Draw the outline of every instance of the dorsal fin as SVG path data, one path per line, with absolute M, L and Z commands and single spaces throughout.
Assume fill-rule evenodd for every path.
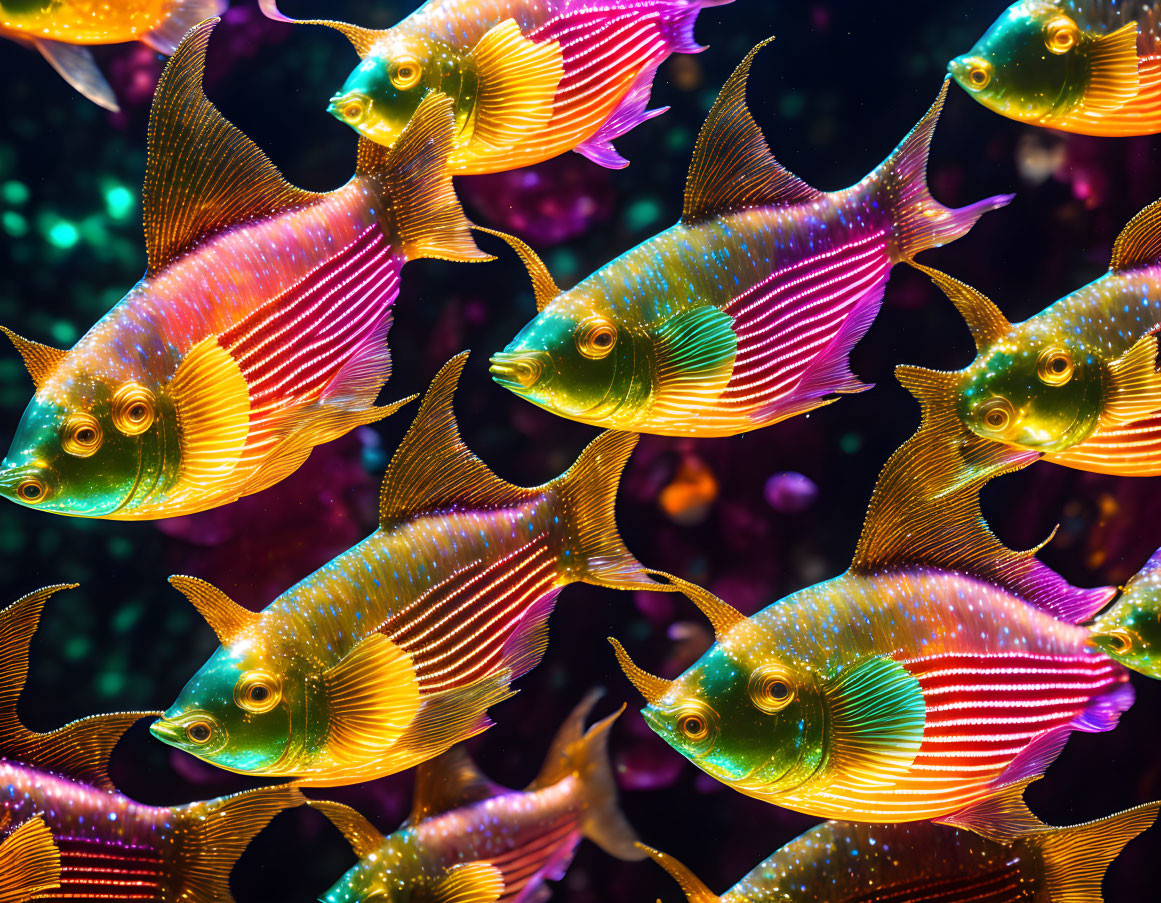
M 754 47 L 726 82 L 710 112 L 697 140 L 687 182 L 682 221 L 689 224 L 748 207 L 799 203 L 816 199 L 822 194 L 785 169 L 774 157 L 746 102 L 746 91 L 749 72 L 756 54 L 774 38 L 769 38 Z
M 453 505 L 476 508 L 516 504 L 534 492 L 511 484 L 495 475 L 462 441 L 452 408 L 452 399 L 468 354 L 464 352 L 451 359 L 436 375 L 422 402 L 420 410 L 392 459 L 384 477 L 380 497 L 380 522 L 382 528 L 388 529 L 407 517 Z
M 1117 272 L 1144 266 L 1155 265 L 1161 262 L 1161 199 L 1146 207 L 1131 219 L 1116 239 L 1113 248 L 1110 266 L 1110 271 Z
M 156 92 L 149 120 L 147 165 L 142 200 L 149 272 L 155 272 L 200 239 L 232 224 L 264 216 L 322 197 L 289 184 L 260 149 L 236 127 L 228 122 L 204 94 L 202 77 L 208 40 L 218 18 L 203 21 L 188 33 L 164 69 Z
M 858 575 L 911 566 L 959 571 L 997 585 L 1061 619 L 1075 624 L 1088 619 L 1111 599 L 1116 588 L 1078 589 L 1034 557 L 1039 547 L 1018 553 L 1004 546 L 988 527 L 980 507 L 979 490 L 994 477 L 1026 467 L 1040 455 L 980 437 L 964 428 L 955 412 L 960 375 L 902 366 L 895 370 L 900 381 L 922 405 L 921 427 L 889 459 L 877 481 L 850 571 Z
M 0 756 L 8 757 L 106 789 L 113 789 L 106 770 L 112 751 L 126 730 L 140 719 L 161 713 L 140 712 L 100 715 L 78 720 L 54 731 L 42 734 L 27 729 L 18 717 L 17 704 L 26 682 L 29 664 L 29 647 L 47 599 L 59 590 L 74 588 L 76 583 L 47 587 L 24 596 L 0 613 Z
M 374 44 L 388 34 L 390 30 L 377 30 L 365 28 L 336 20 L 309 19 L 305 20 L 296 20 L 282 14 L 277 6 L 277 0 L 258 0 L 258 4 L 262 12 L 272 20 L 286 23 L 324 26 L 336 30 L 350 41 L 360 58 L 366 57 Z
M 507 233 L 475 225 L 474 230 L 502 239 L 516 252 L 525 266 L 533 286 L 537 311 L 542 311 L 562 292 L 544 263 L 532 248 L 520 239 Z
M 6 327 L 0 326 L 0 330 L 6 335 L 22 358 L 36 389 L 40 389 L 51 376 L 68 351 L 37 343 L 22 337 Z
M 978 351 L 983 351 L 1011 331 L 1011 324 L 994 303 L 979 291 L 933 268 L 908 260 L 911 266 L 927 275 L 948 297 L 964 319 Z
M 415 826 L 432 817 L 455 809 L 471 805 L 507 792 L 506 788 L 496 784 L 482 774 L 464 746 L 459 745 L 440 756 L 419 765 L 416 771 L 412 808 L 408 820 L 409 825 Z
M 308 800 L 308 805 L 320 812 L 344 835 L 356 856 L 362 859 L 376 852 L 383 844 L 385 836 L 360 813 L 353 808 L 337 802 L 318 800 Z
M 230 644 L 260 619 L 260 614 L 247 609 L 234 601 L 218 588 L 200 579 L 182 575 L 174 575 L 169 578 L 170 584 L 185 595 L 207 622 L 223 646 Z

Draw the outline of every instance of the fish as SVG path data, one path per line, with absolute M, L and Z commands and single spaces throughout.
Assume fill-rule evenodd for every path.
M 489 728 L 487 709 L 511 696 L 511 683 L 536 666 L 548 645 L 548 620 L 562 587 L 578 581 L 615 589 L 676 591 L 637 562 L 617 533 L 614 517 L 615 489 L 638 437 L 610 431 L 594 439 L 565 474 L 537 488 L 522 488 L 501 480 L 463 444 L 451 403 L 467 355 L 462 353 L 444 366 L 433 381 L 413 423 L 386 470 L 380 497 L 380 526 L 373 534 L 282 594 L 258 614 L 243 607 L 209 584 L 180 574 L 169 581 L 192 600 L 222 643 L 151 730 L 158 739 L 222 768 L 252 775 L 293 778 L 305 787 L 356 783 L 408 769 Z
M 807 814 L 848 821 L 891 823 L 931 820 L 1003 838 L 1039 822 L 1019 801 L 1022 787 L 1042 774 L 1075 731 L 1111 731 L 1134 697 L 1127 670 L 1093 645 L 1083 624 L 1113 599 L 1115 587 L 1075 588 L 1028 551 L 1011 551 L 991 532 L 980 510 L 979 489 L 992 478 L 1027 466 L 1036 458 L 994 443 L 949 432 L 947 404 L 934 404 L 925 374 L 905 367 L 896 372 L 923 407 L 919 430 L 890 457 L 876 484 L 851 566 L 845 574 L 803 589 L 748 617 L 705 590 L 687 589 L 714 629 L 716 643 L 677 679 L 662 679 L 638 667 L 619 643 L 611 639 L 621 667 L 647 702 L 642 716 L 658 735 L 707 774 L 743 794 Z
M 1093 136 L 1128 136 L 1161 133 L 1161 28 L 1156 5 L 1149 0 L 1020 0 L 1006 9 L 969 52 L 951 60 L 947 68 L 959 85 L 980 104 L 1008 118 L 1052 129 Z
M 953 396 L 955 416 L 948 428 L 994 441 L 1076 470 L 1127 476 L 1161 475 L 1161 377 L 1156 368 L 1161 312 L 1161 200 L 1138 212 L 1116 239 L 1108 272 L 1021 323 L 1011 324 L 996 305 L 981 292 L 937 270 L 914 263 L 951 299 L 973 334 L 977 356 L 967 368 L 950 372 L 926 371 L 928 380 Z
M 428 900 L 443 903 L 533 903 L 548 896 L 547 880 L 562 880 L 582 838 L 589 838 L 611 855 L 628 860 L 644 859 L 634 832 L 618 806 L 616 783 L 608 754 L 609 731 L 625 707 L 585 730 L 585 720 L 601 693 L 590 693 L 570 714 L 556 734 L 539 775 L 525 790 L 512 790 L 494 783 L 484 775 L 460 745 L 417 769 L 412 812 L 402 828 L 385 837 L 356 810 L 333 802 L 313 801 L 309 804 L 329 817 L 349 841 L 360 860 L 321 896 L 322 903 L 402 902 Z
M 573 150 L 603 167 L 618 169 L 629 165 L 612 142 L 669 108 L 648 109 L 652 87 L 659 66 L 673 53 L 694 54 L 706 49 L 693 38 L 699 12 L 734 0 L 430 0 L 390 29 L 375 30 L 330 20 L 301 20 L 336 29 L 350 40 L 361 61 L 330 101 L 328 111 L 365 138 L 391 147 L 424 98 L 432 91 L 446 94 L 454 103 L 458 139 L 448 164 L 456 175 L 491 173 L 526 167 Z M 295 22 L 278 11 L 276 0 L 259 0 L 259 7 L 273 20 Z
M 538 313 L 501 352 L 491 358 L 494 381 L 526 400 L 563 417 L 598 426 L 660 435 L 729 436 L 766 426 L 870 388 L 851 373 L 849 355 L 877 315 L 892 264 L 965 235 L 983 213 L 1006 205 L 1012 196 L 996 196 L 956 210 L 935 202 L 926 185 L 927 154 L 947 91 L 946 80 L 935 103 L 888 159 L 857 185 L 837 192 L 820 192 L 787 171 L 774 158 L 745 101 L 751 62 L 769 39 L 753 48 L 723 87 L 696 142 L 681 221 L 622 255 L 567 291 L 559 290 L 547 268 L 523 242 L 507 237 L 531 273 Z
M 182 806 L 145 806 L 118 792 L 107 774 L 110 756 L 126 729 L 156 712 L 129 712 L 85 717 L 48 733 L 33 732 L 21 723 L 16 706 L 27 680 L 30 644 L 47 601 L 55 593 L 76 585 L 55 585 L 25 595 L 0 613 L 0 825 L 25 822 L 25 834 L 17 841 L 16 852 L 8 853 L 13 834 L 0 847 L 0 865 L 6 855 L 16 855 L 20 864 L 14 873 L 0 866 L 0 901 L 16 903 L 34 897 L 38 900 L 129 899 L 161 903 L 231 903 L 229 873 L 250 842 L 278 813 L 306 802 L 298 790 L 288 785 L 274 786 Z M 8 881 L 16 882 L 10 897 Z
M 123 0 L 117 3 L 94 3 L 87 0 L 44 0 L 40 2 L 9 1 L 0 6 L 0 36 L 33 46 L 67 83 L 91 101 L 112 112 L 120 112 L 116 96 L 94 60 L 89 46 L 118 44 L 139 41 L 164 56 L 172 54 L 188 30 L 203 20 L 220 15 L 228 7 L 228 0 Z
M 691 903 L 813 903 L 824 898 L 831 903 L 860 903 L 880 899 L 900 903 L 988 901 L 998 903 L 1068 900 L 1077 903 L 1101 903 L 1101 883 L 1106 871 L 1127 844 L 1155 823 L 1161 802 L 1138 806 L 1099 820 L 1068 827 L 1049 827 L 1027 832 L 1004 844 L 967 831 L 923 822 L 881 825 L 827 821 L 805 832 L 767 858 L 721 896 L 715 895 L 688 867 L 670 855 L 647 847 L 645 851 L 673 876 Z
M 1093 620 L 1091 642 L 1116 661 L 1137 672 L 1156 679 L 1161 679 L 1161 549 L 1159 549 L 1139 572 L 1128 581 L 1114 603 Z
M 45 346 L 4 330 L 23 358 L 36 387 L 0 471 L 0 495 L 23 505 L 59 514 L 124 520 L 172 517 L 223 505 L 282 480 L 301 465 L 313 447 L 389 415 L 404 403 L 374 405 L 392 367 L 386 340 L 402 267 L 410 259 L 481 260 L 445 168 L 453 130 L 450 102 L 434 96 L 422 105 L 406 134 L 392 151 L 361 141 L 355 176 L 335 192 L 313 193 L 289 185 L 265 155 L 212 105 L 201 87 L 206 48 L 217 19 L 195 26 L 164 69 L 152 108 L 143 202 L 148 269 L 142 280 L 68 351 Z

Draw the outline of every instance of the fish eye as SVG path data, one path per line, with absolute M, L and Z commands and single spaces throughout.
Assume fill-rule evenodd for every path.
M 139 435 L 147 431 L 154 422 L 156 415 L 156 403 L 153 393 L 138 384 L 130 382 L 123 385 L 115 392 L 112 401 L 112 420 L 117 429 L 125 435 L 132 436 Z
M 1051 386 L 1063 386 L 1071 380 L 1075 372 L 1075 365 L 1071 355 L 1067 351 L 1057 348 L 1046 348 L 1039 355 L 1037 366 L 1037 374 L 1042 383 Z
M 85 413 L 79 413 L 69 417 L 61 427 L 61 442 L 63 450 L 70 455 L 81 458 L 88 457 L 96 453 L 102 443 L 103 436 L 100 424 L 92 415 Z
M 19 498 L 26 503 L 35 504 L 40 502 L 47 498 L 48 492 L 46 485 L 40 480 L 34 477 L 29 477 L 22 481 L 16 489 L 16 493 Z
M 676 722 L 677 729 L 685 740 L 691 744 L 702 745 L 708 744 L 716 733 L 717 716 L 713 710 L 699 701 L 695 700 L 687 700 L 678 706 Z
M 1116 654 L 1124 654 L 1130 651 L 1132 647 L 1132 641 L 1130 636 L 1126 632 L 1119 630 L 1113 630 L 1103 635 L 1108 641 L 1108 646 L 1111 651 Z
M 577 326 L 574 334 L 577 347 L 579 351 L 584 357 L 595 360 L 603 359 L 611 352 L 617 342 L 617 330 L 615 325 L 605 318 L 597 316 L 593 316 L 585 319 Z
M 261 714 L 271 711 L 280 703 L 282 696 L 280 682 L 277 677 L 263 671 L 255 670 L 243 674 L 235 685 L 233 696 L 235 703 L 244 710 L 253 714 Z
M 1014 411 L 1007 399 L 1000 397 L 994 397 L 983 403 L 979 408 L 979 414 L 985 429 L 990 432 L 1002 433 L 1011 425 L 1014 419 Z
M 974 91 L 981 91 L 989 85 L 992 78 L 992 65 L 986 60 L 976 56 L 965 61 L 967 67 L 967 87 Z
M 206 744 L 212 739 L 214 733 L 213 727 L 208 721 L 202 720 L 195 720 L 187 725 L 185 729 L 185 733 L 188 740 L 192 743 L 200 746 Z
M 390 78 L 394 87 L 399 90 L 408 90 L 413 88 L 419 83 L 422 73 L 422 68 L 419 62 L 413 58 L 408 57 L 394 61 L 391 69 Z
M 783 710 L 795 699 L 795 690 L 789 674 L 786 670 L 776 665 L 764 665 L 754 670 L 750 678 L 748 688 L 751 700 L 758 709 L 769 714 L 774 714 Z
M 342 117 L 347 121 L 351 123 L 355 123 L 359 121 L 364 114 L 364 105 L 358 101 L 351 101 L 343 105 L 341 112 Z
M 1055 54 L 1065 54 L 1075 47 L 1079 36 L 1079 29 L 1076 23 L 1070 17 L 1061 15 L 1046 23 L 1043 30 L 1045 44 L 1048 50 Z

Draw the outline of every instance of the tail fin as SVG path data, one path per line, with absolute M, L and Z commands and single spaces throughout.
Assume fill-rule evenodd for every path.
M 671 53 L 695 54 L 704 51 L 706 47 L 698 43 L 694 36 L 694 30 L 698 16 L 704 8 L 731 4 L 735 0 L 684 0 L 671 5 L 677 7 L 660 21 L 661 33 Z
M 586 808 L 581 820 L 581 833 L 612 855 L 625 860 L 641 860 L 645 854 L 638 848 L 636 835 L 619 808 L 616 785 L 608 752 L 609 731 L 625 707 L 595 724 L 585 732 L 583 723 L 603 692 L 598 689 L 589 692 L 566 719 L 555 736 L 541 771 L 528 790 L 534 790 L 549 786 L 573 774 L 577 775 L 580 785 L 580 793 Z
M 721 898 L 716 895 L 686 866 L 682 862 L 667 854 L 638 843 L 638 848 L 665 869 L 676 881 L 690 903 L 721 903 Z
M 1154 824 L 1161 809 L 1161 802 L 1154 802 L 1133 808 L 1093 822 L 1029 835 L 1024 839 L 1039 851 L 1045 870 L 1046 881 L 1052 900 L 1066 900 L 1072 903 L 1098 903 L 1102 900 L 1101 883 L 1108 868 L 1128 843 Z
M 306 800 L 295 786 L 285 784 L 244 792 L 231 796 L 176 808 L 175 813 L 178 824 L 177 857 L 173 874 L 177 883 L 175 898 L 191 903 L 234 903 L 229 886 L 230 872 L 252 839 L 282 810 L 302 805 Z
M 892 208 L 895 223 L 896 259 L 905 260 L 926 249 L 940 246 L 966 235 L 984 213 L 1005 206 L 1015 195 L 998 195 L 958 209 L 944 207 L 931 195 L 927 182 L 927 165 L 931 142 L 947 95 L 949 79 L 945 79 L 939 95 L 933 105 L 889 157 L 861 183 L 873 192 L 885 198 Z
M 617 530 L 615 519 L 615 502 L 620 479 L 639 437 L 635 434 L 607 431 L 595 439 L 581 454 L 571 468 L 552 483 L 560 494 L 566 518 L 566 556 L 577 579 L 597 585 L 621 589 L 667 589 L 649 578 L 643 567 L 626 547 Z

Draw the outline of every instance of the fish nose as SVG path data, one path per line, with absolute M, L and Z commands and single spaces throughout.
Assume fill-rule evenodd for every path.
M 523 352 L 517 353 L 499 352 L 490 357 L 490 372 L 496 382 L 509 389 L 529 389 L 538 384 L 544 384 L 551 378 L 552 372 L 551 360 L 545 352 Z
M 149 726 L 149 730 L 152 735 L 163 742 L 170 744 L 176 744 L 181 743 L 184 739 L 184 733 L 175 723 L 164 716 L 162 716 Z

